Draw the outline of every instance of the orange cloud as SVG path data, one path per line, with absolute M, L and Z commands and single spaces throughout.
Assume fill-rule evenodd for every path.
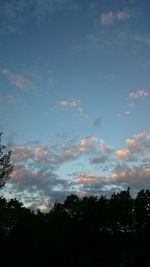
M 130 159 L 132 155 L 131 151 L 128 149 L 119 149 L 121 150 L 117 150 L 116 153 L 117 158 L 122 159 Z

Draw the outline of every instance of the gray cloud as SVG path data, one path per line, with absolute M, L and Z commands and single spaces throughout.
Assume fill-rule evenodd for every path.
M 94 157 L 90 159 L 90 163 L 93 164 L 103 164 L 107 162 L 108 161 L 108 157 L 106 155 L 102 155 L 100 156 Z
M 100 127 L 102 124 L 102 117 L 97 117 L 94 122 L 93 125 L 96 127 Z

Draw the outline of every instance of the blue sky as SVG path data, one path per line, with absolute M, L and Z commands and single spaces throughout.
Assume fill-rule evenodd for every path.
M 0 126 L 6 144 L 12 151 L 12 157 L 14 164 L 14 170 L 11 181 L 3 189 L 7 197 L 16 197 L 26 205 L 34 208 L 49 209 L 56 200 L 61 201 L 68 193 L 75 193 L 81 196 L 92 194 L 98 195 L 103 194 L 109 195 L 113 192 L 130 186 L 133 192 L 149 187 L 150 175 L 150 127 L 149 123 L 150 103 L 150 81 L 149 77 L 150 67 L 150 26 L 149 9 L 150 5 L 148 1 L 132 0 L 86 0 L 82 1 L 74 0 L 36 0 L 32 1 L 12 0 L 0 1 L 0 108 Z

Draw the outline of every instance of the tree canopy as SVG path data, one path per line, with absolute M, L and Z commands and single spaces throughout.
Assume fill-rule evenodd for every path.
M 0 133 L 0 187 L 1 189 L 10 178 L 10 173 L 12 172 L 13 168 L 13 166 L 11 162 L 11 151 L 7 151 L 5 145 L 3 145 L 1 141 L 2 141 L 2 133 Z
M 141 190 L 134 199 L 130 196 L 130 188 L 114 194 L 109 198 L 105 196 L 97 197 L 91 196 L 80 198 L 75 195 L 68 196 L 63 203 L 56 202 L 52 209 L 46 213 L 39 211 L 35 213 L 29 209 L 23 207 L 22 203 L 15 199 L 9 201 L 2 197 L 0 199 L 0 252 L 3 252 L 1 259 L 6 263 L 2 266 L 20 266 L 24 267 L 45 266 L 49 261 L 49 266 L 84 267 L 101 267 L 118 267 L 122 266 L 131 267 L 148 267 L 150 255 L 150 247 L 149 243 L 150 237 L 150 190 Z M 6 257 L 8 253 L 11 257 Z

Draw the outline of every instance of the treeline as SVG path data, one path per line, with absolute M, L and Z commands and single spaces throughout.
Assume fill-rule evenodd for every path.
M 54 207 L 47 213 L 43 213 L 39 211 L 35 213 L 29 209 L 25 208 L 19 201 L 15 199 L 8 201 L 2 197 L 0 199 L 0 256 L 1 266 L 29 267 L 40 266 L 44 266 L 89 267 L 146 267 L 150 266 L 150 190 L 142 190 L 137 194 L 136 198 L 132 198 L 129 187 L 127 190 L 112 194 L 110 198 L 104 196 L 98 197 L 92 196 L 80 198 L 75 195 L 68 196 L 63 203 L 55 203 Z

